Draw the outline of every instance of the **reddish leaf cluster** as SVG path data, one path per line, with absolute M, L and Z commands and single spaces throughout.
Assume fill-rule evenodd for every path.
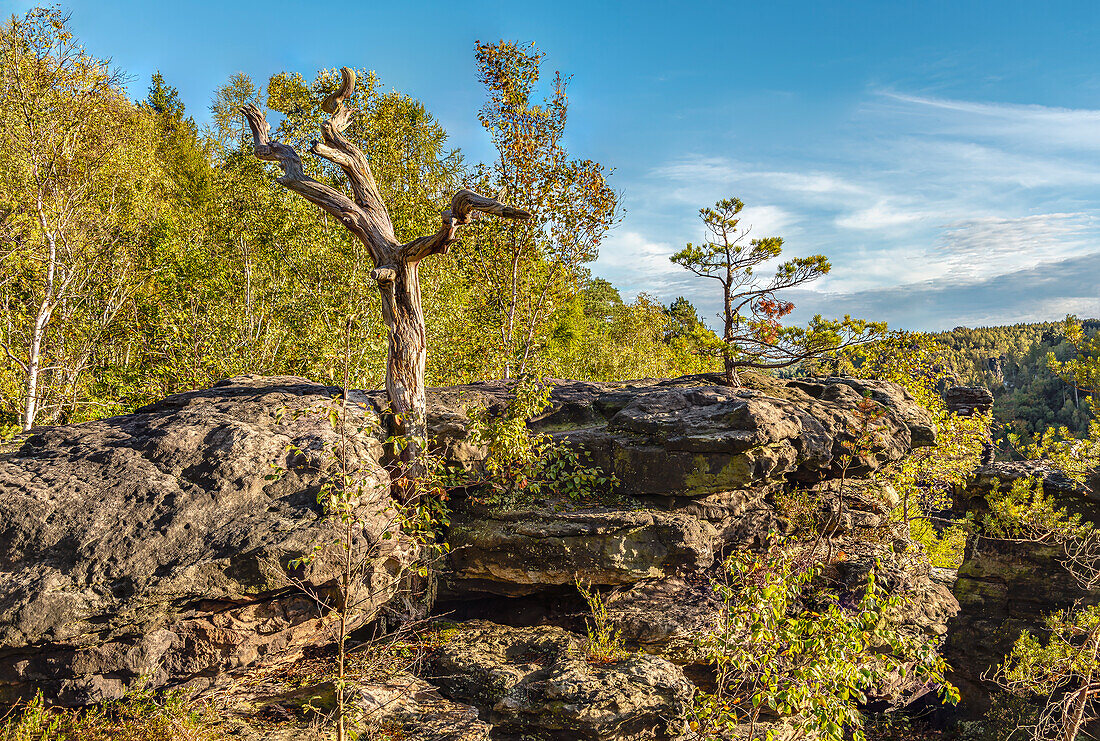
M 789 314 L 794 309 L 794 304 L 790 302 L 768 297 L 761 297 L 752 304 L 752 311 L 757 320 L 753 323 L 756 339 L 761 342 L 772 344 L 777 343 L 781 318 Z
M 791 313 L 794 307 L 794 303 L 771 298 L 759 298 L 753 306 L 753 310 L 756 315 L 775 321 Z

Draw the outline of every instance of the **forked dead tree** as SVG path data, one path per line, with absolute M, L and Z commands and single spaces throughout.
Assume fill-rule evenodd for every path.
M 343 104 L 354 89 L 356 77 L 351 68 L 343 67 L 339 89 L 324 99 L 320 108 L 331 116 L 321 126 L 322 141 L 313 141 L 310 152 L 342 168 L 352 189 L 351 197 L 304 174 L 299 154 L 290 146 L 271 140 L 264 112 L 252 104 L 242 109 L 254 136 L 254 153 L 260 159 L 277 162 L 285 173 L 275 181 L 307 199 L 338 219 L 367 248 L 375 267 L 370 275 L 380 290 L 383 319 L 389 331 L 386 385 L 398 434 L 407 440 L 401 455 L 407 474 L 415 475 L 426 438 L 425 397 L 426 334 L 418 274 L 419 262 L 430 255 L 446 253 L 455 240 L 458 226 L 472 223 L 480 212 L 512 219 L 527 219 L 530 214 L 465 189 L 454 194 L 450 209 L 444 210 L 439 231 L 403 244 L 396 239 L 391 221 L 365 154 L 342 135 L 354 112 Z

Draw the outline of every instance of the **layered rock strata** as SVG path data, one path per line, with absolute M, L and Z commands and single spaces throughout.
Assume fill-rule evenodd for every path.
M 835 558 L 828 579 L 857 594 L 873 562 L 886 563 L 885 580 L 920 603 L 903 620 L 932 637 L 940 634 L 954 603 L 927 570 L 914 569 L 905 543 L 894 542 L 887 511 L 856 484 L 857 478 L 934 441 L 929 415 L 897 385 L 836 377 L 785 381 L 749 375 L 752 388 L 730 389 L 708 376 L 618 384 L 559 382 L 552 391 L 550 408 L 530 426 L 580 450 L 620 481 L 619 496 L 603 503 L 575 502 L 550 494 L 506 511 L 459 499 L 447 535 L 453 549 L 438 592 L 444 604 L 495 619 L 463 622 L 430 656 L 409 697 L 381 682 L 354 703 L 394 707 L 392 722 L 403 728 L 457 718 L 474 738 L 511 739 L 614 739 L 675 738 L 694 689 L 685 676 L 706 664 L 694 648 L 721 610 L 710 584 L 721 554 L 733 548 L 759 547 L 785 526 L 775 507 L 776 494 L 795 488 L 813 490 L 834 530 Z M 177 395 L 123 417 L 36 432 L 0 452 L 0 699 L 24 698 L 40 687 L 52 701 L 79 704 L 118 697 L 136 682 L 199 688 L 331 639 L 328 622 L 338 580 L 332 553 L 299 564 L 298 559 L 333 541 L 332 523 L 315 501 L 332 472 L 335 442 L 364 483 L 361 543 L 374 556 L 357 589 L 370 596 L 355 625 L 386 615 L 385 625 L 417 611 L 405 579 L 418 553 L 397 531 L 385 466 L 383 395 L 353 392 L 344 437 L 331 410 L 340 391 L 294 378 L 240 377 L 204 390 Z M 486 455 L 468 436 L 472 406 L 504 407 L 510 393 L 505 383 L 428 390 L 429 427 L 435 447 L 454 464 L 477 469 Z M 610 619 L 636 651 L 602 663 L 585 658 L 583 615 L 541 610 L 539 605 L 577 605 L 576 578 L 605 593 Z M 847 465 L 842 458 L 862 422 L 864 398 L 874 401 L 879 429 L 875 445 Z M 842 470 L 848 482 L 842 490 L 835 485 Z

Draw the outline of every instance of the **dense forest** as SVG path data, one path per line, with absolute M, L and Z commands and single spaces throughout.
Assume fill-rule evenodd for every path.
M 376 288 L 364 269 L 364 248 L 324 212 L 274 184 L 277 167 L 256 160 L 241 107 L 261 103 L 280 116 L 272 135 L 298 146 L 317 138 L 322 115 L 317 102 L 336 85 L 340 73 L 323 69 L 311 80 L 286 71 L 259 82 L 237 73 L 211 95 L 209 126 L 198 126 L 169 82 L 155 73 L 143 100 L 129 100 L 122 73 L 84 51 L 56 11 L 38 11 L 7 24 L 1 42 L 5 76 L 0 92 L 0 158 L 7 174 L 0 184 L 0 233 L 3 237 L 0 318 L 0 427 L 9 434 L 22 427 L 78 421 L 120 413 L 166 395 L 239 374 L 292 374 L 335 383 L 347 350 L 354 360 L 350 380 L 358 387 L 377 388 L 385 371 L 386 343 Z M 359 114 L 345 135 L 368 155 L 400 240 L 435 231 L 445 200 L 460 186 L 501 194 L 537 217 L 521 226 L 484 220 L 471 226 L 448 256 L 427 262 L 421 275 L 429 345 L 428 383 L 440 385 L 524 374 L 589 379 L 665 376 L 714 369 L 713 336 L 683 298 L 666 307 L 646 294 L 625 302 L 615 287 L 589 272 L 603 238 L 622 212 L 607 168 L 565 152 L 563 141 L 567 120 L 566 78 L 553 76 L 546 100 L 538 99 L 542 56 L 535 47 L 503 43 L 475 48 L 486 99 L 479 117 L 500 158 L 490 163 L 468 162 L 424 104 L 386 86 L 372 72 L 360 71 L 352 98 Z M 338 187 L 344 185 L 342 172 L 317 158 L 304 159 L 309 176 Z
M 935 333 L 932 337 L 940 346 L 945 383 L 985 386 L 993 391 L 996 400 L 994 408 L 995 433 L 1000 443 L 1001 455 L 1007 458 L 1020 457 L 1006 437 L 1014 432 L 1024 444 L 1031 443 L 1047 429 L 1064 426 L 1077 435 L 1084 435 L 1092 418 L 1085 392 L 1051 369 L 1047 357 L 1052 354 L 1057 361 L 1072 360 L 1076 355 L 1076 349 L 1066 336 L 1063 324 L 1058 322 L 1042 322 L 978 328 L 957 327 L 947 332 Z M 1080 322 L 1087 335 L 1094 336 L 1100 329 L 1100 321 L 1092 319 Z

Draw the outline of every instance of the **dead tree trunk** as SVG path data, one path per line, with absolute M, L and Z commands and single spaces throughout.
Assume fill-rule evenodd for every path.
M 377 282 L 381 297 L 383 320 L 389 331 L 386 384 L 398 436 L 405 438 L 401 459 L 405 464 L 405 475 L 416 475 L 426 440 L 425 397 L 425 326 L 418 275 L 418 263 L 429 255 L 445 253 L 456 240 L 457 226 L 471 223 L 480 211 L 512 219 L 527 219 L 530 214 L 464 189 L 454 195 L 450 209 L 443 211 L 441 228 L 434 234 L 402 244 L 397 241 L 390 218 L 365 155 L 342 135 L 354 113 L 343 104 L 355 87 L 355 73 L 344 66 L 340 88 L 324 100 L 321 107 L 331 117 L 321 126 L 322 141 L 314 141 L 310 152 L 339 166 L 348 177 L 353 198 L 304 174 L 298 153 L 290 146 L 271 140 L 264 112 L 252 104 L 242 109 L 254 137 L 254 153 L 258 158 L 278 162 L 284 173 L 277 182 L 312 202 L 339 220 L 366 247 L 375 266 L 370 276 Z

